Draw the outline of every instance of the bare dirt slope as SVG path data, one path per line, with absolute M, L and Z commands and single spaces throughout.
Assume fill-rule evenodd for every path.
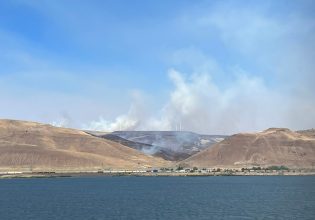
M 218 142 L 223 140 L 227 136 L 221 135 L 201 135 L 193 132 L 185 131 L 116 131 L 112 133 L 105 135 L 101 135 L 100 137 L 113 140 L 135 149 L 140 150 L 145 153 L 153 156 L 160 157 L 166 160 L 173 161 L 180 161 L 186 159 L 192 155 L 197 153 L 204 149 L 213 145 Z
M 309 168 L 315 166 L 315 137 L 309 134 L 303 134 L 303 132 L 293 132 L 288 129 L 278 128 L 272 128 L 258 133 L 245 133 L 237 134 L 227 138 L 221 142 L 216 144 L 212 147 L 204 150 L 183 161 L 186 164 L 190 166 L 205 167 L 212 167 L 216 166 L 229 167 L 259 166 L 282 165 L 293 167 Z
M 159 157 L 165 160 L 170 161 L 179 161 L 183 160 L 187 158 L 192 155 L 185 152 L 179 151 L 175 151 L 169 148 L 164 147 L 156 146 L 149 144 L 132 141 L 129 140 L 113 134 L 109 134 L 97 136 L 95 136 L 116 142 L 128 147 L 135 149 L 144 153 L 155 157 Z
M 49 125 L 31 122 L 11 120 L 0 120 L 0 169 L 14 169 L 27 168 L 35 170 L 56 169 L 67 170 L 80 169 L 82 170 L 99 168 L 116 169 L 139 169 L 147 167 L 160 167 L 167 166 L 169 163 L 162 159 L 146 155 L 138 151 L 109 140 L 98 138 L 79 130 L 54 127 Z

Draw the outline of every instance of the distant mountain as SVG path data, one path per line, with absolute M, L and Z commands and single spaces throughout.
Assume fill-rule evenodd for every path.
M 160 157 L 167 160 L 173 161 L 177 161 L 185 159 L 201 150 L 206 148 L 210 146 L 223 140 L 227 136 L 219 135 L 200 135 L 192 132 L 180 131 L 116 131 L 110 134 L 100 135 L 97 136 L 117 142 L 135 149 L 143 151 L 144 153 Z
M 99 168 L 126 169 L 143 169 L 146 167 L 161 167 L 168 166 L 170 163 L 162 159 L 153 157 L 125 146 L 116 142 L 95 137 L 79 130 L 56 127 L 49 125 L 32 122 L 9 120 L 0 120 L 0 170 L 24 169 L 41 170 L 91 170 Z
M 257 133 L 243 133 L 234 135 L 227 138 L 223 141 L 192 156 L 181 162 L 189 166 L 206 167 L 213 167 L 217 166 L 226 167 L 263 166 L 280 165 L 291 167 L 311 168 L 315 166 L 315 139 L 314 130 L 301 131 L 295 132 L 285 128 L 273 128 Z

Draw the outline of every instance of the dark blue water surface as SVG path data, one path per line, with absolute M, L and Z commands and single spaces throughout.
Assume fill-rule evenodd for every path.
M 315 176 L 291 177 L 286 176 L 244 177 L 231 176 L 227 177 L 216 177 L 90 177 L 31 179 L 12 179 L 0 180 L 0 220 L 11 219 L 37 219 L 41 220 L 56 219 L 77 219 L 81 220 L 96 219 L 167 219 L 174 220 L 195 219 L 273 219 L 315 219 Z

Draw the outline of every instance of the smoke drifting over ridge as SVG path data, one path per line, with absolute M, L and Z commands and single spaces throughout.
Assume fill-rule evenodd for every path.
M 194 74 L 188 77 L 178 71 L 171 69 L 168 74 L 174 86 L 169 96 L 169 100 L 157 111 L 150 111 L 140 93 L 133 94 L 133 101 L 128 112 L 119 116 L 113 121 L 109 121 L 102 118 L 97 121 L 93 121 L 89 124 L 84 126 L 85 129 L 106 131 L 125 130 L 176 130 L 177 125 L 181 124 L 183 130 L 194 131 L 199 133 L 216 134 L 228 134 L 245 131 L 261 130 L 270 127 L 287 127 L 295 129 L 305 125 L 299 124 L 299 117 L 310 112 L 301 112 L 295 116 L 295 121 L 290 120 L 295 111 L 299 111 L 299 108 L 292 108 L 292 99 L 277 92 L 267 87 L 262 79 L 255 77 L 249 77 L 244 73 L 240 73 L 236 76 L 236 80 L 229 86 L 223 89 L 218 87 L 213 81 L 209 73 Z
M 89 129 L 108 130 L 174 130 L 181 123 L 182 129 L 200 133 L 215 134 L 228 134 L 242 132 L 263 130 L 270 127 L 285 127 L 295 130 L 306 129 L 315 127 L 315 61 L 315 21 L 312 15 L 295 9 L 287 13 L 279 14 L 278 6 L 274 8 L 278 16 L 271 16 L 266 8 L 241 7 L 237 4 L 229 2 L 220 3 L 214 8 L 206 10 L 201 9 L 182 16 L 178 24 L 190 33 L 199 33 L 196 42 L 203 37 L 207 41 L 200 45 L 192 43 L 175 50 L 168 65 L 176 68 L 169 70 L 168 75 L 174 86 L 170 93 L 167 101 L 156 110 L 149 109 L 147 101 L 139 93 L 134 99 L 128 112 L 111 121 L 102 118 L 87 125 Z M 211 41 L 216 42 L 219 49 L 215 46 L 207 48 Z

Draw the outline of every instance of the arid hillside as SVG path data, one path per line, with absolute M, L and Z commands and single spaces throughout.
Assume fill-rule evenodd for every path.
M 106 139 L 112 140 L 143 152 L 146 154 L 162 158 L 166 160 L 173 161 L 180 161 L 185 159 L 199 152 L 204 149 L 213 145 L 223 140 L 227 136 L 221 135 L 201 135 L 193 132 L 183 131 L 116 131 L 112 133 L 104 135 L 96 135 Z
M 189 166 L 206 167 L 213 167 L 217 166 L 226 167 L 265 166 L 278 165 L 282 165 L 290 167 L 305 168 L 315 167 L 315 138 L 310 131 L 300 132 L 294 132 L 288 129 L 278 128 L 271 128 L 262 132 L 256 133 L 242 133 L 231 136 L 219 143 L 198 153 L 183 161 L 183 163 Z
M 109 140 L 98 138 L 79 130 L 55 127 L 49 125 L 31 122 L 10 120 L 0 120 L 0 170 L 16 170 L 20 169 L 41 170 L 83 170 L 103 168 L 108 169 L 144 169 L 147 167 L 161 167 L 168 166 L 170 163 L 162 159 L 146 155 L 138 151 Z
M 179 151 L 173 151 L 172 149 L 164 147 L 156 146 L 149 144 L 132 141 L 113 134 L 112 133 L 110 134 L 102 135 L 96 137 L 102 138 L 113 141 L 128 147 L 135 149 L 144 153 L 155 157 L 159 157 L 165 160 L 170 161 L 178 161 L 183 160 L 187 158 L 192 155 L 185 152 Z

